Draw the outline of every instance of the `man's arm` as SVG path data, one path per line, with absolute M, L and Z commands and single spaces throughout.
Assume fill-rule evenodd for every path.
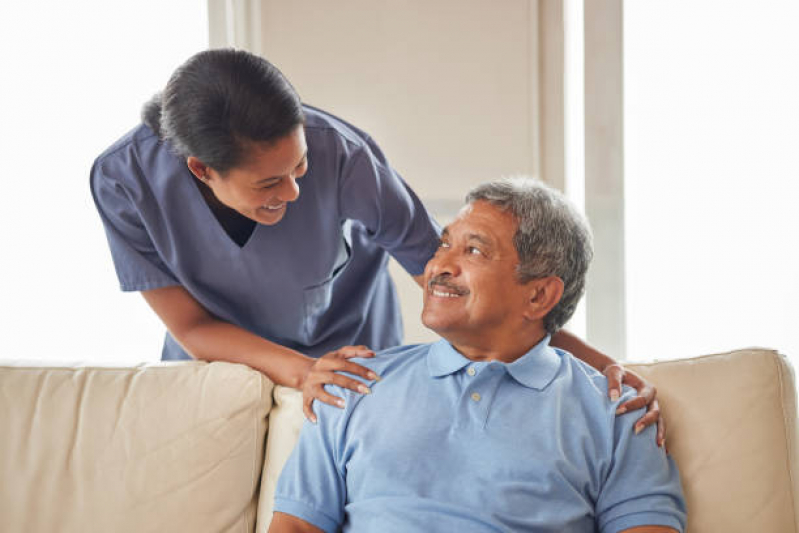
M 684 531 L 687 511 L 676 462 L 657 447 L 653 438 L 656 429 L 650 426 L 638 437 L 631 430 L 640 411 L 613 417 L 609 411 L 607 421 L 612 424 L 612 452 L 601 459 L 603 478 L 595 504 L 595 516 L 600 531 L 606 532 L 617 531 L 641 533 Z M 632 391 L 627 391 L 623 399 L 632 395 Z
M 343 397 L 346 403 L 342 410 L 316 401 L 314 407 L 317 417 L 317 423 L 304 423 L 295 447 L 283 467 L 275 489 L 274 513 L 270 531 L 307 531 L 333 533 L 338 532 L 345 519 L 345 506 L 347 499 L 346 475 L 342 463 L 342 455 L 347 453 L 347 441 L 344 430 L 351 414 L 361 396 L 336 386 L 327 386 L 328 391 Z
M 280 512 L 274 512 L 273 517 L 267 533 L 323 533 L 322 530 L 301 519 L 291 515 Z

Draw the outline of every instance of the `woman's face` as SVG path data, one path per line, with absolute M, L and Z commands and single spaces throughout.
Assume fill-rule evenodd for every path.
M 273 225 L 279 222 L 285 214 L 288 203 L 297 200 L 300 191 L 297 180 L 305 174 L 308 168 L 307 147 L 303 127 L 299 126 L 290 133 L 276 142 L 263 145 L 254 144 L 243 164 L 228 171 L 223 175 L 204 165 L 190 156 L 188 164 L 193 173 L 207 185 L 221 203 L 260 224 Z

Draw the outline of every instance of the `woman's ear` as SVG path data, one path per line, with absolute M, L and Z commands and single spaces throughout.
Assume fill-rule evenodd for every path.
M 533 321 L 541 320 L 555 307 L 562 297 L 564 289 L 563 281 L 558 276 L 549 276 L 547 277 L 534 279 L 529 282 L 529 299 L 527 309 L 525 316 L 528 320 Z
M 187 159 L 187 165 L 189 169 L 195 177 L 204 183 L 207 183 L 211 178 L 210 172 L 210 168 L 194 156 L 189 156 Z

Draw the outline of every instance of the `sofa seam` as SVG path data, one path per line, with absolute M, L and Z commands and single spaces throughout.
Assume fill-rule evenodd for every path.
M 785 396 L 786 390 L 784 376 L 784 369 L 780 363 L 779 354 L 772 352 L 771 357 L 773 363 L 776 368 L 778 377 L 780 397 L 780 404 L 783 421 L 784 442 L 786 443 L 786 468 L 788 475 L 790 486 L 790 504 L 792 511 L 794 526 L 795 528 L 797 524 L 797 511 L 795 503 L 796 494 L 795 493 L 795 481 L 791 461 L 792 450 L 795 445 L 793 437 L 788 430 L 790 421 L 785 406 Z
M 258 426 L 259 422 L 258 417 L 253 417 L 254 421 L 253 430 L 253 447 L 251 471 L 251 488 L 252 500 L 248 507 L 246 515 L 245 528 L 245 532 L 254 531 L 257 523 L 257 521 L 253 523 L 253 529 L 249 527 L 251 509 L 254 501 L 257 516 L 258 499 L 255 493 L 258 454 Z M 258 377 L 259 379 L 258 384 L 259 388 L 258 399 L 259 408 L 264 397 L 263 390 L 263 380 L 259 373 Z M 260 413 L 260 409 L 256 412 Z
M 735 356 L 750 352 L 755 352 L 764 353 L 774 357 L 778 354 L 777 350 L 770 348 L 750 347 L 745 348 L 711 354 L 692 356 L 674 359 L 665 359 L 637 362 L 639 361 L 622 361 L 626 366 L 645 367 L 650 367 L 654 365 L 665 366 L 676 364 L 688 361 L 696 361 L 721 357 Z
M 78 362 L 73 364 L 54 361 L 53 365 L 41 364 L 43 365 L 22 365 L 8 364 L 14 361 L 10 359 L 4 362 L 0 359 L 0 368 L 11 370 L 48 370 L 81 371 L 90 370 L 92 371 L 125 372 L 133 370 L 154 370 L 169 369 L 184 366 L 197 366 L 199 367 L 210 364 L 210 362 L 198 360 L 186 360 L 158 361 L 117 366 L 82 365 Z

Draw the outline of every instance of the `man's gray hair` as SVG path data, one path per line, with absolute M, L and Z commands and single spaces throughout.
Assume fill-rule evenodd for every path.
M 587 221 L 561 193 L 535 179 L 526 177 L 513 177 L 481 184 L 471 190 L 465 199 L 468 204 L 480 200 L 488 202 L 512 214 L 518 222 L 518 227 L 513 239 L 520 261 L 517 271 L 519 283 L 525 283 L 536 278 L 557 276 L 564 282 L 564 292 L 559 302 L 544 319 L 544 325 L 548 333 L 552 334 L 562 327 L 572 315 L 585 289 L 586 274 L 593 255 L 592 235 Z

